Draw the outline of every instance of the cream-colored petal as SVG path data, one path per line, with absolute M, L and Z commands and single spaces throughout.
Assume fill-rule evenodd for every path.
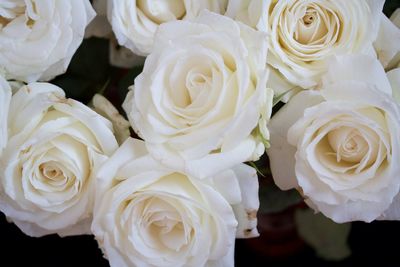
M 383 13 L 381 17 L 380 29 L 376 40 L 374 44 L 378 57 L 380 61 L 385 68 L 390 68 L 390 67 L 399 63 L 400 55 L 400 28 L 393 24 L 393 22 L 387 18 Z
M 275 182 L 283 191 L 297 187 L 297 183 L 294 168 L 295 164 L 296 142 L 292 143 L 288 143 L 288 130 L 303 114 L 305 109 L 319 103 L 324 100 L 318 92 L 306 91 L 308 92 L 302 92 L 296 95 L 280 110 L 272 117 L 269 125 L 271 136 L 270 142 L 271 146 L 267 151 L 270 161 L 271 170 Z M 301 135 L 300 129 L 297 135 Z M 283 163 L 282 159 L 286 159 Z

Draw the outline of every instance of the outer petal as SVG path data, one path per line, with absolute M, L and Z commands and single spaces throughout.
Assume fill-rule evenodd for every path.
M 205 266 L 208 267 L 227 267 L 234 266 L 234 258 L 235 246 L 234 244 L 229 247 L 229 250 L 227 254 L 223 256 L 220 260 L 216 260 L 208 261 Z
M 258 187 L 259 187 L 257 174 L 255 169 L 251 167 L 244 164 L 241 164 L 233 168 L 240 185 L 242 198 L 241 203 L 233 206 L 234 211 L 236 217 L 238 221 L 238 225 L 236 233 L 236 238 L 248 238 L 260 236 L 257 230 L 257 213 L 259 208 Z
M 128 162 L 144 156 L 147 154 L 147 150 L 143 141 L 131 138 L 128 138 L 113 155 L 96 174 L 98 183 L 97 188 L 97 195 L 101 197 L 104 193 L 106 189 L 110 187 L 112 183 L 112 179 L 121 168 L 124 165 Z
M 389 67 L 399 62 L 400 58 L 400 28 L 396 27 L 384 14 L 381 14 L 381 22 L 379 32 L 376 40 L 374 44 L 378 57 L 384 67 Z
M 112 103 L 108 101 L 105 97 L 97 93 L 92 99 L 92 103 L 95 111 L 101 115 L 108 119 L 112 122 L 117 141 L 121 144 L 130 136 L 130 129 L 129 131 L 130 126 L 129 122 L 124 118 L 112 104 Z
M 228 6 L 227 11 L 225 15 L 235 19 L 261 31 L 268 31 L 267 26 L 267 19 L 270 2 L 269 0 L 259 0 L 255 1 L 249 0 L 230 0 Z
M 400 68 L 398 68 L 393 70 L 392 70 L 387 73 L 387 76 L 391 85 L 393 92 L 393 96 L 396 101 L 396 102 L 400 104 Z
M 267 85 L 268 88 L 273 88 L 275 97 L 280 95 L 283 94 L 288 93 L 282 99 L 282 101 L 287 102 L 293 94 L 292 94 L 291 90 L 295 90 L 296 86 L 292 84 L 280 74 L 277 70 L 273 69 L 271 69 Z
M 383 212 L 383 213 L 379 219 L 382 220 L 396 220 L 396 221 L 400 220 L 400 194 L 398 194 L 394 199 L 389 208 Z
M 347 205 L 342 206 L 334 205 L 330 205 L 325 203 L 319 202 L 313 202 L 317 207 L 317 209 L 337 223 L 343 223 L 355 221 L 360 221 L 371 222 L 376 219 L 382 214 L 382 210 L 384 210 L 388 207 L 388 203 L 384 202 L 366 202 L 359 201 L 355 202 L 351 202 Z M 390 218 L 394 219 L 395 213 L 391 213 L 389 210 L 387 214 L 385 210 L 383 217 L 388 219 Z
M 88 235 L 92 234 L 90 228 L 92 222 L 92 218 L 88 218 L 82 221 L 81 221 L 74 225 L 69 226 L 61 230 L 59 230 L 57 234 L 62 237 L 66 236 L 83 235 Z M 47 235 L 54 234 L 54 231 L 40 227 L 40 226 L 23 221 L 13 220 L 13 224 L 14 223 L 27 235 L 33 237 L 41 237 Z
M 57 100 L 66 98 L 63 90 L 58 87 L 51 84 L 43 83 L 32 83 L 22 87 L 13 96 L 10 105 L 10 111 L 9 130 L 12 135 L 20 133 L 35 125 L 37 121 L 41 119 L 46 110 Z M 50 94 L 52 99 L 48 99 Z M 43 112 L 38 112 L 39 109 Z
M 271 136 L 271 146 L 267 151 L 270 161 L 271 170 L 275 183 L 283 190 L 287 190 L 298 187 L 295 171 L 295 159 L 296 147 L 289 144 L 287 138 L 288 130 L 301 116 L 302 118 L 305 109 L 321 102 L 325 99 L 317 92 L 313 91 L 305 91 L 307 92 L 302 92 L 296 95 L 282 108 L 272 117 L 269 125 Z
M 390 18 L 390 19 L 393 23 L 395 25 L 399 28 L 400 28 L 400 8 L 397 8 L 393 13 Z
M 0 157 L 2 153 L 2 149 L 6 146 L 8 137 L 8 127 L 7 123 L 8 119 L 9 107 L 11 99 L 11 90 L 10 86 L 4 78 L 0 76 Z
M 375 58 L 363 55 L 347 55 L 345 56 L 336 56 L 332 58 L 329 62 L 329 66 L 328 70 L 326 74 L 323 78 L 323 84 L 322 88 L 331 84 L 338 82 L 355 81 L 364 82 L 373 85 L 377 89 L 387 94 L 391 95 L 392 91 L 390 83 L 389 83 L 384 70 L 377 60 Z

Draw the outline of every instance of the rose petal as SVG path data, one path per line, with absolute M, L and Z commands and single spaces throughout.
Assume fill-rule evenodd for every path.
M 385 68 L 389 67 L 398 63 L 400 56 L 400 29 L 393 24 L 383 13 L 381 19 L 380 29 L 376 40 L 374 46 L 377 52 L 378 57 L 382 64 Z
M 372 57 L 367 57 L 363 55 L 351 55 L 347 56 L 336 56 L 332 58 L 329 62 L 329 67 L 327 72 L 323 79 L 323 88 L 330 84 L 335 83 L 338 81 L 337 77 L 340 77 L 340 82 L 349 81 L 361 81 L 373 85 L 378 89 L 387 94 L 391 95 L 392 91 L 391 87 L 388 81 L 384 70 L 380 64 Z M 339 98 L 343 98 L 342 94 Z
M 269 125 L 271 136 L 271 146 L 267 151 L 269 157 L 272 174 L 275 182 L 283 191 L 297 187 L 296 177 L 294 168 L 295 164 L 295 159 L 296 147 L 288 143 L 287 138 L 289 128 L 303 115 L 305 109 L 324 100 L 319 93 L 311 91 L 305 91 L 307 92 L 302 92 L 296 95 L 282 108 L 275 114 L 271 120 Z M 282 159 L 285 159 L 285 163 L 282 165 Z

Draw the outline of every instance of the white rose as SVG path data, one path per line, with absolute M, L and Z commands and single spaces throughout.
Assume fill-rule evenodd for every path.
M 90 4 L 89 0 L 59 0 L 55 1 L 51 0 L 36 1 L 28 0 L 1 0 L 0 5 L 0 67 L 5 73 L 7 79 L 14 79 L 29 82 L 40 80 L 48 80 L 61 73 L 65 72 L 74 53 L 81 43 L 84 35 L 85 28 L 95 14 Z
M 118 40 L 119 44 L 128 48 L 138 55 L 148 55 L 152 51 L 154 40 L 154 35 L 160 24 L 171 21 L 186 19 L 191 19 L 197 16 L 202 10 L 206 9 L 224 15 L 227 4 L 227 0 L 108 0 L 108 18 L 112 26 L 112 28 Z
M 154 51 L 147 57 L 143 71 L 135 80 L 135 84 L 127 95 L 123 106 L 135 131 L 145 140 L 150 153 L 164 164 L 197 177 L 206 177 L 245 161 L 256 159 L 264 153 L 264 145 L 257 136 L 261 136 L 265 139 L 269 138 L 266 123 L 270 116 L 273 96 L 272 90 L 266 88 L 267 72 L 265 62 L 267 49 L 264 35 L 244 25 L 239 25 L 229 18 L 209 12 L 205 12 L 192 22 L 184 21 L 166 23 L 159 28 Z
M 1 76 L 0 77 L 0 156 L 1 156 L 3 148 L 6 146 L 7 142 L 8 135 L 7 130 L 7 122 L 9 106 L 11 98 L 11 88 L 7 81 Z
M 226 15 L 242 21 L 259 30 L 270 33 L 270 51 L 268 55 L 268 63 L 279 71 L 293 85 L 286 88 L 286 90 L 294 86 L 300 86 L 304 88 L 316 87 L 320 83 L 321 75 L 327 71 L 327 60 L 333 55 L 340 55 L 356 53 L 362 53 L 368 55 L 375 55 L 373 44 L 375 47 L 378 55 L 385 68 L 391 59 L 400 49 L 400 31 L 394 27 L 382 12 L 384 0 L 286 0 L 279 1 L 268 0 L 230 0 Z
M 112 127 L 110 122 L 79 102 L 64 97 L 64 92 L 58 87 L 45 83 L 32 83 L 23 87 L 12 96 L 8 120 L 8 143 L 1 156 L 0 181 L 0 210 L 26 233 L 31 236 L 39 236 L 54 233 L 66 235 L 89 233 L 94 197 L 94 171 L 116 150 L 118 146 L 112 131 Z
M 238 223 L 231 205 L 237 210 L 239 224 L 250 228 L 243 234 L 253 236 L 257 235 L 254 219 L 249 225 L 249 219 L 255 218 L 258 207 L 258 181 L 254 169 L 242 164 L 232 170 L 228 170 L 214 177 L 201 180 L 165 168 L 148 155 L 143 141 L 128 139 L 104 165 L 97 174 L 97 194 L 92 230 L 111 266 L 215 266 L 234 266 L 233 261 L 234 242 L 236 229 Z
M 306 201 L 311 207 L 337 222 L 344 222 L 357 220 L 372 221 L 382 214 L 389 206 L 399 191 L 400 181 L 399 177 L 400 169 L 399 161 L 400 153 L 400 108 L 391 96 L 392 88 L 382 67 L 376 59 L 360 55 L 358 56 L 338 57 L 331 61 L 327 74 L 323 79 L 322 91 L 305 91 L 293 97 L 271 120 L 271 147 L 268 152 L 270 159 L 272 174 L 277 185 L 283 190 L 296 188 L 305 195 Z

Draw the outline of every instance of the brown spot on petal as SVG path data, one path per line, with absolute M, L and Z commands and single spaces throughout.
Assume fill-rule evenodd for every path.
M 246 211 L 246 212 L 248 220 L 253 220 L 257 218 L 257 210 L 250 210 Z
M 253 230 L 254 229 L 245 229 L 244 232 L 244 236 L 247 237 L 251 235 Z
M 22 150 L 21 151 L 22 154 L 26 154 L 30 152 L 31 148 L 31 146 L 28 147 Z
M 53 93 L 52 93 L 48 95 L 49 99 L 50 100 L 57 103 L 69 104 L 68 101 L 68 99 L 61 97 Z

